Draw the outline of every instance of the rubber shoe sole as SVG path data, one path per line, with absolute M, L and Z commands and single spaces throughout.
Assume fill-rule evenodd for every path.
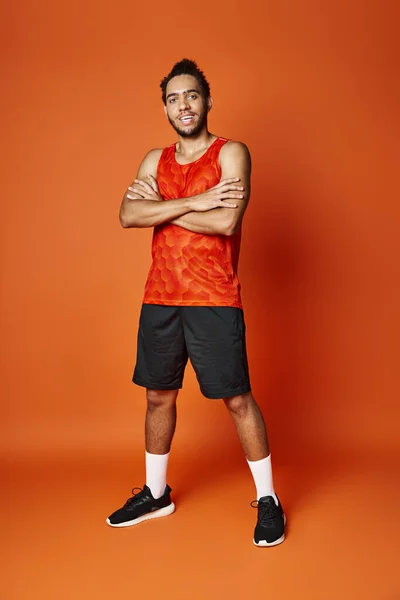
M 175 511 L 175 507 L 174 503 L 172 503 L 166 507 L 147 513 L 133 520 L 120 523 L 114 524 L 110 522 L 109 518 L 106 519 L 106 523 L 112 527 L 118 527 L 116 528 L 124 527 L 133 526 L 138 524 L 144 521 L 156 518 L 164 517 L 170 515 Z
M 278 545 L 282 543 L 285 539 L 285 535 L 284 533 L 281 537 L 274 541 L 269 543 L 265 540 L 261 540 L 258 542 L 256 542 L 253 537 L 253 544 L 257 546 L 258 547 L 270 547 Z M 286 525 L 286 515 L 284 515 L 284 525 Z

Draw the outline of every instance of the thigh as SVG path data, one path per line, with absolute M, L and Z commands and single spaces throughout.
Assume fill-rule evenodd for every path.
M 181 389 L 185 368 L 188 358 L 183 331 L 180 307 L 144 304 L 141 310 L 138 333 L 137 350 L 137 358 L 132 382 L 147 388 L 157 390 Z
M 182 315 L 183 327 L 187 350 L 201 388 L 203 395 L 211 399 L 224 398 L 245 393 L 251 390 L 246 347 L 244 314 L 241 309 L 234 307 L 182 307 Z

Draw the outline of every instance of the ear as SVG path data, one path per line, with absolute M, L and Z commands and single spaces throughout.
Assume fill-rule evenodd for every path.
M 167 117 L 167 107 L 168 106 L 164 105 L 164 112 Z
M 207 113 L 208 111 L 209 113 L 212 108 L 213 104 L 213 100 L 211 96 L 210 96 L 207 101 Z

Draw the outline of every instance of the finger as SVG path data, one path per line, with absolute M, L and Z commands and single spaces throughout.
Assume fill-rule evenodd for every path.
M 140 186 L 144 187 L 148 185 L 144 180 L 134 180 L 130 187 L 139 186 Z
M 149 180 L 151 180 L 158 188 L 158 184 L 157 180 L 152 174 L 148 174 L 148 176 Z
M 236 177 L 232 178 L 230 178 L 224 179 L 219 182 L 216 187 L 217 187 L 233 183 L 236 183 L 240 181 L 240 178 Z
M 149 195 L 143 187 L 130 186 L 127 191 L 127 194 L 131 193 L 133 194 L 137 194 L 144 197 L 145 195 Z
M 131 200 L 140 199 L 144 199 L 144 196 L 136 192 L 135 193 L 131 192 L 133 193 L 128 193 L 126 194 L 126 198 Z
M 240 180 L 240 178 L 238 177 L 234 177 L 230 178 L 222 179 L 220 183 L 230 183 L 239 182 Z
M 145 181 L 144 180 L 136 179 L 135 179 L 132 185 L 136 184 L 137 185 L 147 185 Z
M 131 184 L 128 188 L 128 190 L 132 190 L 131 191 L 139 189 L 143 191 L 143 187 L 141 182 L 137 182 L 139 183 L 134 184 L 136 183 Z
M 143 193 L 144 189 L 141 185 L 140 187 L 137 183 L 137 185 L 133 185 L 129 186 L 127 191 L 128 191 L 136 193 L 139 191 L 139 192 Z
M 244 189 L 237 186 L 226 186 L 225 188 L 220 188 L 222 189 L 218 192 L 221 194 L 228 193 L 241 193 L 242 196 L 244 191 Z
M 228 184 L 221 187 L 221 191 L 244 191 L 244 187 L 242 186 Z
M 155 192 L 159 193 L 158 185 L 156 179 L 150 174 L 148 174 L 147 177 L 149 184 Z
M 152 187 L 147 183 L 143 181 L 137 180 L 135 180 L 135 184 L 136 183 L 142 186 L 147 193 L 153 193 L 154 191 Z
M 229 203 L 231 202 L 221 201 L 218 206 L 218 207 L 223 208 L 237 208 L 238 206 L 237 204 Z
M 228 199 L 235 199 L 235 198 L 239 199 L 243 199 L 243 194 L 236 194 L 232 192 L 228 192 L 221 194 L 220 197 L 221 200 Z

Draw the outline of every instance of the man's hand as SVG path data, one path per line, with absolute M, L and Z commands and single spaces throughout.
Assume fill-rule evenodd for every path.
M 126 198 L 131 199 L 137 199 L 138 196 L 143 199 L 155 201 L 162 201 L 163 199 L 159 191 L 157 181 L 152 175 L 148 174 L 145 178 L 145 180 L 135 179 L 132 185 L 127 188 Z
M 191 210 L 197 212 L 203 212 L 211 210 L 215 208 L 237 208 L 237 203 L 228 202 L 225 200 L 239 199 L 243 199 L 243 194 L 237 193 L 245 190 L 236 184 L 241 179 L 236 177 L 222 180 L 215 186 L 198 195 L 188 198 Z

